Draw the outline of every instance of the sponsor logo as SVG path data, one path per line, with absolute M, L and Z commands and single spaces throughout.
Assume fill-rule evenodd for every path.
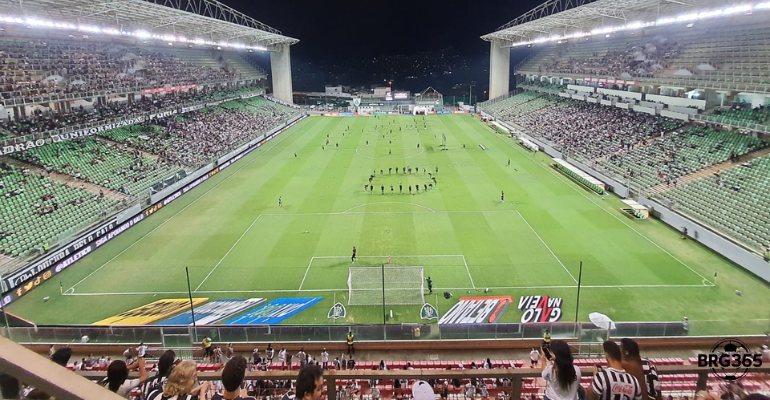
M 469 324 L 494 323 L 498 321 L 507 307 L 507 306 L 514 302 L 512 296 L 489 296 L 487 297 L 464 297 L 439 319 L 439 324 Z
M 439 317 L 438 312 L 435 307 L 431 304 L 429 303 L 425 303 L 422 307 L 420 311 L 420 319 L 427 320 L 431 320 L 440 318 Z
M 154 323 L 158 325 L 191 325 L 193 322 L 192 311 L 194 311 L 196 325 L 205 325 L 212 324 L 240 313 L 257 305 L 267 300 L 263 298 L 250 298 L 248 299 L 221 299 L 209 302 L 199 307 L 184 312 L 179 315 Z
M 762 367 L 762 353 L 753 353 L 747 345 L 738 339 L 732 338 L 726 338 L 717 342 L 712 348 L 710 353 L 702 354 L 698 354 L 698 367 L 703 368 L 710 368 L 714 376 L 726 381 L 736 381 L 740 380 L 750 373 L 752 368 Z
M 163 299 L 119 314 L 96 322 L 92 325 L 143 325 L 151 323 L 187 309 L 190 307 L 190 299 Z M 209 298 L 193 298 L 191 302 L 195 305 L 205 302 Z
M 334 319 L 334 320 L 347 317 L 346 316 L 346 309 L 342 303 L 338 302 L 332 306 L 327 315 L 328 320 L 329 319 Z
M 313 298 L 279 298 L 268 303 L 252 311 L 246 313 L 239 317 L 230 320 L 223 323 L 231 325 L 238 324 L 254 325 L 277 324 L 322 300 L 322 298 L 317 297 Z
M 550 298 L 547 296 L 522 296 L 519 301 L 517 310 L 524 311 L 521 318 L 521 323 L 544 322 L 555 322 L 560 320 L 562 316 L 562 312 L 561 308 L 563 303 L 563 298 Z

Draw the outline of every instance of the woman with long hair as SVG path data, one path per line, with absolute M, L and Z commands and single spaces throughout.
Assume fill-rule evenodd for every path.
M 163 390 L 155 390 L 150 393 L 146 400 L 171 400 L 184 399 L 188 396 L 194 396 L 201 400 L 208 400 L 208 392 L 211 388 L 211 384 L 207 381 L 202 383 L 196 387 L 198 383 L 196 365 L 194 361 L 186 360 L 179 363 L 172 371 Z
M 579 396 L 581 373 L 579 368 L 573 365 L 573 359 L 570 348 L 567 343 L 561 340 L 554 340 L 550 342 L 551 362 L 546 362 L 542 373 L 542 377 L 547 383 L 545 394 L 545 400 L 578 400 Z
M 631 339 L 625 338 L 621 340 L 622 366 L 625 371 L 635 377 L 639 383 L 643 400 L 661 400 L 660 385 L 655 365 L 647 359 L 641 359 L 638 343 Z
M 128 367 L 123 360 L 114 360 L 108 367 L 107 378 L 101 383 L 111 391 L 124 398 L 128 398 L 132 390 L 142 384 L 148 377 L 145 367 L 145 358 L 140 358 Z M 129 370 L 136 370 L 140 372 L 140 378 L 136 379 L 128 379 Z

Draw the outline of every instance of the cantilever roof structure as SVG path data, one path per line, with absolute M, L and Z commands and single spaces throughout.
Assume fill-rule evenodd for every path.
M 485 41 L 497 40 L 508 46 L 522 42 L 528 42 L 557 35 L 561 36 L 579 32 L 588 33 L 595 29 L 611 26 L 619 26 L 637 23 L 655 22 L 664 17 L 676 17 L 682 14 L 707 11 L 716 8 L 722 8 L 731 4 L 724 0 L 555 0 L 549 0 L 501 27 L 494 32 L 480 37 Z
M 84 27 L 95 27 L 116 32 L 140 32 L 147 35 L 170 36 L 216 43 L 234 43 L 250 46 L 265 47 L 278 44 L 295 44 L 300 40 L 282 35 L 280 31 L 254 19 L 215 0 L 22 0 L 0 0 L 0 12 L 3 17 L 12 17 L 36 21 L 40 20 L 77 26 L 80 31 Z

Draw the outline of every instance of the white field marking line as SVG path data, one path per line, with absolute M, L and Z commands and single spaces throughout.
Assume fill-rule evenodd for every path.
M 253 221 L 249 226 L 242 234 L 225 254 L 217 263 L 202 281 L 196 288 L 193 292 L 197 292 L 198 290 L 213 273 L 224 260 L 238 244 L 260 218 L 261 214 L 260 213 Z
M 356 206 L 342 212 L 343 214 L 348 212 L 357 208 L 364 207 L 371 205 L 388 204 L 400 204 L 411 205 L 419 207 L 424 208 L 432 212 L 436 212 L 436 211 L 428 207 L 419 204 L 407 202 L 372 202 L 374 203 L 369 203 Z
M 311 257 L 300 285 L 298 290 L 302 290 L 302 287 L 306 278 L 313 261 L 316 257 Z M 340 258 L 342 258 L 341 256 Z
M 355 258 L 385 258 L 389 257 L 394 258 L 403 258 L 426 257 L 424 258 L 431 257 L 457 257 L 464 258 L 464 255 L 390 255 L 392 256 L 384 255 L 378 256 L 358 256 Z M 311 258 L 311 259 L 348 259 L 351 257 L 341 256 L 316 256 Z
M 483 210 L 479 211 L 471 210 L 449 211 L 437 211 L 433 211 L 395 212 L 389 212 L 385 211 L 379 212 L 351 212 L 347 211 L 341 212 L 330 212 L 308 213 L 270 213 L 260 214 L 263 216 L 314 216 L 337 215 L 354 215 L 377 214 L 383 214 L 387 215 L 394 214 L 434 214 L 432 213 L 441 214 L 466 213 L 513 213 L 517 210 L 489 210 L 485 211 Z M 374 205 L 379 203 L 370 203 Z
M 383 157 L 375 157 L 367 156 L 362 154 L 358 151 L 358 147 L 362 146 L 358 146 L 355 150 L 357 155 L 358 155 L 362 157 L 374 160 L 385 158 Z M 416 154 L 408 156 L 402 157 L 400 158 L 402 159 L 406 159 L 418 156 L 424 153 L 425 149 L 423 145 L 422 147 L 422 151 Z
M 525 223 L 537 237 L 541 242 L 569 275 L 575 283 L 579 282 L 575 278 L 562 262 L 555 254 L 539 235 L 518 210 L 516 211 Z
M 163 222 L 158 226 L 140 238 L 125 249 L 99 267 L 94 271 L 69 288 L 74 292 L 74 288 L 104 267 L 110 263 L 115 259 L 130 249 L 136 244 L 148 236 L 182 212 L 212 191 L 227 180 L 258 159 L 259 157 L 275 147 L 292 135 L 286 135 L 283 139 L 275 144 L 264 152 L 257 154 L 255 158 L 240 167 L 233 173 L 211 188 L 196 199 Z
M 465 258 L 463 254 L 462 259 L 464 264 L 470 280 L 472 287 L 473 288 L 475 289 L 476 288 L 474 283 Z
M 544 169 L 582 196 L 587 199 L 596 206 L 626 226 L 675 260 L 706 281 L 713 286 L 715 285 L 699 273 L 656 243 L 616 216 L 600 205 L 593 201 L 593 199 L 587 196 L 571 184 L 563 179 L 556 173 L 547 168 L 536 161 L 531 157 L 506 140 L 503 136 L 498 138 L 502 140 L 517 151 L 523 154 L 533 163 Z
M 199 291 L 198 294 L 214 294 L 249 293 L 291 293 L 347 291 L 349 288 L 331 288 L 329 289 L 310 289 L 294 290 L 290 289 L 282 290 L 225 290 Z M 83 293 L 65 292 L 63 296 L 106 296 L 129 295 L 187 295 L 188 291 L 176 291 L 162 292 L 154 291 L 152 292 L 121 292 Z M 634 289 L 657 288 L 708 288 L 711 286 L 697 285 L 628 285 L 606 286 L 582 285 L 581 288 L 602 289 Z M 536 286 L 521 286 L 489 287 L 490 290 L 521 289 L 577 289 L 576 285 L 568 286 Z M 456 287 L 438 288 L 433 289 L 452 290 L 482 290 L 478 288 L 468 287 Z

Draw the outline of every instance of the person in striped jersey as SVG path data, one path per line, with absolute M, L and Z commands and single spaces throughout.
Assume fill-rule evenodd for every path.
M 626 372 L 622 366 L 622 359 L 620 347 L 616 343 L 609 341 L 605 341 L 603 347 L 608 366 L 607 368 L 595 367 L 590 400 L 642 400 L 641 389 L 638 380 L 632 375 Z
M 141 387 L 141 399 L 143 400 L 147 399 L 151 391 L 158 390 L 162 391 L 165 384 L 170 374 L 176 360 L 175 352 L 172 350 L 167 350 L 160 356 L 158 364 L 158 374 L 144 381 Z

